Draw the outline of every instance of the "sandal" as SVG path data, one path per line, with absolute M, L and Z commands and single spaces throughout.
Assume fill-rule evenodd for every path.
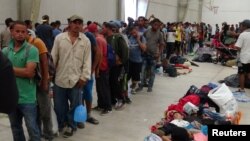
M 236 91 L 235 92 L 245 93 L 245 90 L 243 89 L 239 89 Z
M 89 117 L 86 121 L 92 124 L 96 124 L 95 125 L 99 124 L 99 121 L 92 117 Z
M 242 112 L 236 112 L 236 113 L 233 120 L 232 121 L 233 124 L 235 125 L 239 125 L 242 115 Z

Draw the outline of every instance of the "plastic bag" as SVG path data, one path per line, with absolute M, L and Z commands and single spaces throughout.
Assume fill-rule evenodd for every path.
M 58 123 L 56 114 L 54 110 L 54 107 L 53 100 L 51 100 L 51 116 L 52 126 L 52 130 L 53 134 L 58 134 Z
M 190 102 L 187 102 L 183 107 L 183 109 L 185 112 L 186 113 L 189 115 L 194 114 L 192 113 L 197 113 L 199 109 L 199 108 Z
M 85 122 L 87 119 L 87 112 L 86 107 L 81 104 L 78 106 L 77 106 L 74 112 L 74 121 L 77 122 Z
M 79 103 L 78 103 L 79 105 L 75 108 L 74 112 L 73 119 L 75 122 L 86 122 L 87 118 L 87 114 L 86 105 L 85 107 L 82 103 L 82 99 L 83 93 L 80 89 L 78 92 L 79 92 Z
M 234 115 L 234 114 L 237 110 L 238 109 L 238 105 L 236 100 L 233 95 L 233 94 L 229 88 L 223 83 L 222 85 L 213 89 L 209 92 L 208 97 L 217 104 L 220 108 L 220 112 L 221 114 L 230 115 Z

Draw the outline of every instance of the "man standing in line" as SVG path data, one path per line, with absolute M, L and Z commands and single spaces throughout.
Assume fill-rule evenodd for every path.
M 95 23 L 91 23 L 88 27 L 88 31 L 94 34 L 96 38 L 97 44 L 98 47 L 101 52 L 101 56 L 100 60 L 99 65 L 95 71 L 96 83 L 97 98 L 98 98 L 97 102 L 98 106 L 93 109 L 100 110 L 102 109 L 101 115 L 104 115 L 112 112 L 112 107 L 111 102 L 110 91 L 109 76 L 109 72 L 107 56 L 107 42 L 103 35 L 99 34 L 98 31 L 97 26 Z
M 48 52 L 46 46 L 42 40 L 38 38 L 35 38 L 30 35 L 28 35 L 27 40 L 29 43 L 33 45 L 38 49 L 39 53 L 39 62 L 41 75 L 41 79 L 38 83 L 40 84 L 37 84 L 37 99 L 39 112 L 38 115 L 38 123 L 40 130 L 43 135 L 44 138 L 50 140 L 54 139 L 53 138 L 52 126 L 51 113 L 51 100 L 49 94 L 49 80 L 48 61 L 47 54 Z M 41 129 L 41 125 L 43 125 L 43 130 Z
M 23 116 L 25 121 L 31 141 L 40 141 L 40 132 L 37 123 L 37 117 L 36 94 L 36 82 L 34 79 L 35 73 L 35 69 L 39 61 L 39 57 L 37 48 L 33 47 L 33 46 L 26 42 L 27 32 L 27 28 L 24 22 L 17 21 L 12 25 L 11 32 L 13 39 L 10 41 L 9 46 L 3 49 L 3 53 L 9 58 L 13 65 L 14 73 L 16 77 L 16 80 L 19 94 L 19 98 L 18 105 L 15 111 L 9 114 L 9 118 L 13 135 L 13 141 L 25 141 L 25 137 L 22 125 Z
M 42 21 L 43 23 L 37 26 L 36 29 L 36 34 L 45 44 L 49 52 L 51 52 L 53 44 L 54 39 L 53 34 L 53 29 L 49 24 L 49 17 L 48 15 L 45 15 L 42 17 Z
M 11 40 L 11 36 L 10 29 L 11 24 L 13 24 L 13 22 L 12 18 L 8 18 L 5 20 L 6 28 L 1 32 L 0 37 L 0 50 L 5 47 L 7 47 L 10 40 Z
M 164 41 L 161 33 L 159 29 L 160 29 L 160 27 L 161 23 L 159 19 L 155 19 L 151 21 L 152 28 L 151 28 L 144 32 L 144 36 L 146 39 L 146 50 L 144 58 L 143 57 L 141 76 L 141 83 L 139 87 L 139 88 L 136 89 L 137 92 L 142 90 L 145 82 L 145 72 L 146 68 L 150 67 L 150 72 L 148 88 L 147 92 L 152 92 L 155 76 L 155 69 L 157 61 L 160 56 L 160 52 L 162 51 L 164 45 Z
M 67 127 L 63 135 L 65 137 L 69 137 L 73 135 L 74 131 L 76 131 L 76 122 L 73 121 L 73 116 L 75 108 L 80 104 L 81 100 L 81 91 L 83 87 L 90 78 L 91 72 L 91 47 L 89 39 L 81 32 L 83 24 L 83 20 L 81 16 L 74 15 L 69 18 L 69 31 L 60 34 L 56 37 L 52 51 L 52 55 L 53 59 L 56 69 L 55 83 L 54 92 L 54 101 L 55 111 L 57 115 L 57 118 L 59 126 L 59 131 L 63 131 L 65 123 Z
M 107 43 L 111 45 L 116 55 L 116 61 L 115 65 L 110 68 L 110 73 L 109 71 L 110 78 L 109 76 L 111 95 L 111 100 L 112 104 L 115 104 L 115 109 L 117 110 L 121 110 L 124 108 L 125 104 L 125 95 L 123 95 L 122 91 L 123 87 L 122 89 L 121 79 L 120 78 L 123 72 L 122 72 L 125 66 L 128 62 L 128 47 L 126 42 L 122 36 L 122 35 L 113 32 L 118 29 L 117 28 L 112 22 L 108 23 L 105 23 L 102 28 L 103 31 L 102 31 L 106 36 Z

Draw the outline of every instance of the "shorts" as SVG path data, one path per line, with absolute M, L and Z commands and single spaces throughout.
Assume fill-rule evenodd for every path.
M 242 64 L 241 66 L 238 66 L 238 74 L 246 73 L 250 73 L 250 63 L 246 64 Z
M 82 100 L 85 100 L 89 102 L 92 102 L 93 98 L 92 93 L 94 81 L 94 78 L 91 74 L 91 79 L 89 80 L 88 81 L 85 86 L 84 86 L 82 90 L 83 94 L 82 96 Z
M 138 63 L 130 61 L 129 62 L 129 70 L 128 81 L 131 77 L 132 79 L 132 81 L 140 81 L 140 76 L 142 65 L 142 63 Z

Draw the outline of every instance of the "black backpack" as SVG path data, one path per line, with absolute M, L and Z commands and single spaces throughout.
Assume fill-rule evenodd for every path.
M 177 77 L 178 73 L 177 75 L 177 70 L 174 66 L 170 65 L 166 65 L 168 66 L 164 68 L 164 73 L 169 73 L 167 74 L 171 77 Z

